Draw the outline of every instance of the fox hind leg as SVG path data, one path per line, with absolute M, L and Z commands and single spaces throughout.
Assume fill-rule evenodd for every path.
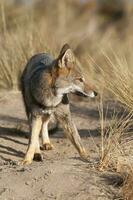
M 43 118 L 43 122 L 41 134 L 42 140 L 42 145 L 41 150 L 52 150 L 53 148 L 53 146 L 50 141 L 49 137 L 48 128 L 48 124 L 50 120 L 50 116 L 49 115 L 45 115 Z

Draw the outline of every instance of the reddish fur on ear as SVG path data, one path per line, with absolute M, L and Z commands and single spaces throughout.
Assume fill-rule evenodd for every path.
M 60 76 L 67 77 L 70 73 L 71 69 L 67 68 L 59 68 L 58 71 L 58 76 Z

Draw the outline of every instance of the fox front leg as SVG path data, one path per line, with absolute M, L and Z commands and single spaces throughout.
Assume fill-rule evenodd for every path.
M 40 149 L 39 140 L 39 134 L 41 130 L 42 124 L 42 117 L 40 116 L 36 116 L 38 117 L 33 117 L 31 124 L 31 136 L 29 142 L 28 148 L 25 156 L 21 164 L 31 164 L 33 159 L 40 160 L 42 160 Z
M 70 140 L 77 150 L 78 150 L 79 154 L 83 160 L 87 160 L 88 155 L 87 154 L 83 145 L 81 141 L 81 139 L 76 127 L 71 117 L 70 108 L 69 110 L 69 105 L 59 105 L 61 106 L 57 108 L 57 110 L 56 114 L 57 118 L 63 129 L 65 134 Z

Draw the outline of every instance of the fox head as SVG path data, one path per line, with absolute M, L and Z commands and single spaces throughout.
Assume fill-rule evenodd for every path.
M 93 97 L 97 96 L 97 92 L 94 91 L 86 82 L 76 62 L 76 58 L 73 52 L 68 44 L 65 44 L 62 48 L 58 57 L 55 64 L 56 72 L 55 84 L 56 94 L 61 95 L 67 94 L 70 93 L 74 93 L 80 96 L 95 98 Z

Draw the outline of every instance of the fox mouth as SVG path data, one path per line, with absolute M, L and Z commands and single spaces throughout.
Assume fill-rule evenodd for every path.
M 88 93 L 87 93 L 83 91 L 77 91 L 74 93 L 78 96 L 85 97 L 89 97 L 93 98 L 97 96 L 99 94 L 95 91 L 92 91 Z

